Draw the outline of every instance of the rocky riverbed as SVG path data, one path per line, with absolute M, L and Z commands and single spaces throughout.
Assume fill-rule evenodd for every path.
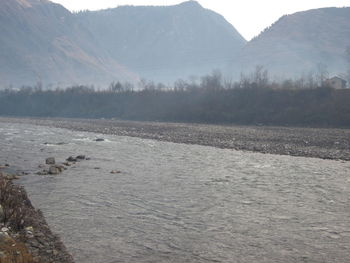
M 252 126 L 228 126 L 197 124 L 142 122 L 113 120 L 71 119 L 38 119 L 0 118 L 1 122 L 16 122 L 70 129 L 75 130 L 134 137 L 179 143 L 194 144 L 218 147 L 223 148 L 250 151 L 274 154 L 310 157 L 329 159 L 350 160 L 350 129 L 339 129 L 284 127 Z

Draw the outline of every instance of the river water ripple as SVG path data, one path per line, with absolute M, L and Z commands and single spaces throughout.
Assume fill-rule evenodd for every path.
M 348 262 L 350 255 L 350 162 L 346 162 L 297 157 L 271 155 L 213 148 L 204 146 L 169 143 L 137 138 L 116 136 L 21 124 L 0 123 L 0 164 L 7 162 L 33 173 L 24 177 L 18 182 L 24 185 L 34 205 L 42 210 L 53 231 L 59 234 L 77 263 L 148 262 Z M 84 154 L 92 159 L 80 162 L 58 176 L 39 176 L 34 174 L 46 157 L 53 156 L 60 162 L 69 156 Z M 103 136 L 105 142 L 97 142 L 93 140 Z M 110 170 L 121 170 L 121 174 L 111 174 Z

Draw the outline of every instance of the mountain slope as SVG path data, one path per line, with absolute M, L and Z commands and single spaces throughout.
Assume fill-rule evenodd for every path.
M 217 68 L 225 71 L 230 64 L 228 74 L 252 71 L 256 65 L 264 65 L 274 77 L 294 77 L 312 71 L 316 73 L 320 64 L 326 65 L 330 74 L 339 74 L 347 71 L 347 64 L 345 58 L 345 49 L 350 46 L 350 8 L 325 8 L 306 11 L 284 16 L 247 44 L 243 37 L 223 17 L 212 11 L 203 8 L 196 1 L 189 1 L 175 6 L 126 6 L 105 10 L 73 14 L 60 5 L 44 0 L 0 0 L 0 74 L 1 86 L 31 84 L 41 81 L 45 84 L 90 84 L 105 85 L 115 80 L 136 80 L 142 77 L 157 81 L 172 81 L 192 75 L 203 75 Z
M 328 70 L 330 74 L 338 74 L 346 71 L 345 51 L 347 46 L 350 46 L 350 8 L 324 8 L 300 12 L 290 15 L 284 16 L 254 39 L 249 42 L 244 48 L 242 52 L 238 63 L 233 66 L 243 71 L 248 71 L 252 69 L 257 65 L 262 65 L 269 69 L 272 75 L 287 76 L 296 76 L 313 71 L 316 73 L 320 64 L 327 66 Z
M 226 65 L 228 60 L 235 58 L 238 52 L 246 42 L 240 34 L 223 17 L 212 11 L 203 8 L 196 1 L 190 1 L 174 6 L 126 6 L 100 11 L 78 13 L 77 17 L 82 24 L 91 31 L 113 58 L 130 68 L 141 76 L 151 79 L 162 80 L 172 80 L 190 75 L 207 73 L 217 67 L 221 68 Z
M 117 78 L 126 78 L 131 77 L 127 70 L 108 57 L 90 32 L 84 28 L 70 12 L 60 5 L 44 0 L 2 0 L 0 7 L 0 77 L 3 85 L 16 84 L 14 85 L 31 84 L 41 81 L 46 84 L 51 83 L 55 84 L 90 83 L 107 83 Z
M 197 2 L 191 1 L 179 5 L 162 7 L 137 7 L 127 6 L 106 10 L 73 14 L 60 5 L 44 0 L 2 0 L 0 4 L 0 71 L 1 87 L 12 84 L 19 85 L 26 84 L 31 85 L 40 81 L 46 84 L 107 84 L 114 80 L 136 80 L 139 76 L 158 81 L 170 81 L 191 75 L 200 75 L 211 71 L 216 68 L 223 68 L 228 60 L 236 57 L 239 50 L 246 42 L 238 32 L 221 16 L 209 10 L 202 8 Z

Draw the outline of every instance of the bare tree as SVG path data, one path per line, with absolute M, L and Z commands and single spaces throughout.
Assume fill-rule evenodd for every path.
M 350 45 L 348 46 L 347 47 L 345 51 L 345 57 L 348 64 L 348 66 L 345 78 L 346 78 L 347 82 L 347 84 L 350 88 Z
M 325 80 L 329 78 L 329 74 L 327 65 L 321 62 L 317 64 L 317 73 L 316 78 L 319 86 L 323 86 L 325 82 Z
M 254 72 L 252 76 L 253 83 L 255 83 L 258 88 L 265 88 L 267 87 L 269 83 L 269 79 L 268 72 L 263 66 L 259 65 L 257 65 Z
M 223 79 L 222 74 L 219 70 L 214 70 L 211 75 L 207 75 L 201 78 L 201 87 L 202 87 L 209 90 L 217 90 L 222 88 L 222 83 Z
M 255 66 L 255 70 L 248 75 L 241 73 L 240 77 L 239 86 L 241 88 L 255 87 L 258 88 L 266 88 L 268 87 L 270 83 L 269 79 L 268 72 L 263 66 L 259 65 Z
M 109 91 L 115 92 L 119 93 L 117 92 L 122 92 L 123 90 L 123 86 L 119 81 L 117 82 L 112 82 L 109 87 Z

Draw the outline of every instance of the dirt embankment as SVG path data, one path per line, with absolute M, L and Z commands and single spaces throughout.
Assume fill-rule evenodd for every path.
M 41 211 L 34 208 L 29 200 L 23 187 L 13 184 L 12 181 L 7 179 L 0 170 L 0 263 L 74 263 L 73 258 L 67 251 L 65 247 L 58 237 L 51 232 L 47 223 Z

